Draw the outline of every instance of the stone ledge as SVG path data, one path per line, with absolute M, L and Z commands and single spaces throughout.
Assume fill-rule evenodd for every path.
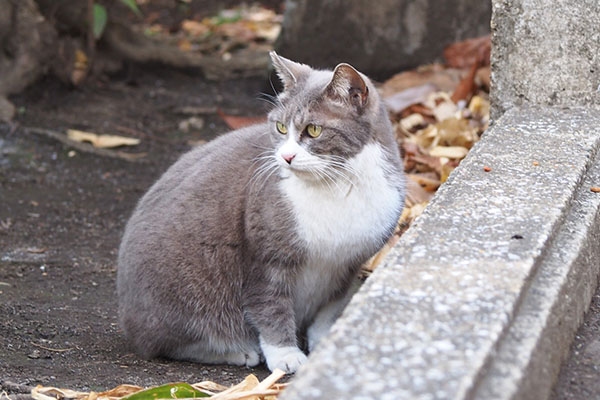
M 528 106 L 508 111 L 483 137 L 440 190 L 419 220 L 408 230 L 381 266 L 356 295 L 331 333 L 317 348 L 281 398 L 285 400 L 308 399 L 497 399 L 547 397 L 559 368 L 598 282 L 600 263 L 600 194 L 589 191 L 590 186 L 600 186 L 600 115 L 586 110 Z

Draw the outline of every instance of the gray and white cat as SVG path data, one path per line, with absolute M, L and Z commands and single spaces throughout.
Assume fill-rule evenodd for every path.
M 344 299 L 362 263 L 380 249 L 392 234 L 404 204 L 404 182 L 401 160 L 386 110 L 373 85 L 366 77 L 347 64 L 340 64 L 332 71 L 315 70 L 272 53 L 272 62 L 285 87 L 268 117 L 269 122 L 234 131 L 184 155 L 155 183 L 140 201 L 127 225 L 119 251 L 117 284 L 121 327 L 137 352 L 147 358 L 158 356 L 202 362 L 254 366 L 264 359 L 270 369 L 279 368 L 293 373 L 306 359 L 297 339 L 306 333 L 309 351 L 327 331 L 345 303 Z

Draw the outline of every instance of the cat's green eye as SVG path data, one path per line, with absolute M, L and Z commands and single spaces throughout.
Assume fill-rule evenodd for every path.
M 286 126 L 282 123 L 280 122 L 276 122 L 276 127 L 279 133 L 283 134 L 287 134 L 288 131 Z
M 318 125 L 309 124 L 306 128 L 306 132 L 309 133 L 307 134 L 313 138 L 317 138 L 321 134 L 322 130 L 322 127 Z

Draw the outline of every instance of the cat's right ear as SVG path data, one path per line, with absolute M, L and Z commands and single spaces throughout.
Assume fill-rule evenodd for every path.
M 290 89 L 303 79 L 310 73 L 311 69 L 309 66 L 295 62 L 280 56 L 274 51 L 270 51 L 270 56 L 274 67 L 277 74 L 284 86 L 284 91 Z

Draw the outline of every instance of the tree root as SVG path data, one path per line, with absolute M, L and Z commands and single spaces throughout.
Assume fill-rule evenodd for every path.
M 71 139 L 66 135 L 49 129 L 34 127 L 21 127 L 25 132 L 50 138 L 60 142 L 72 148 L 81 152 L 89 153 L 104 157 L 114 158 L 132 162 L 140 162 L 144 163 L 149 161 L 145 160 L 146 153 L 131 153 L 106 149 L 96 148 L 91 145 L 92 144 L 78 142 Z
M 219 80 L 245 76 L 254 76 L 265 72 L 269 64 L 268 52 L 247 51 L 241 50 L 237 52 L 227 61 L 217 54 L 213 56 L 206 56 L 201 54 L 182 51 L 175 46 L 152 39 L 132 30 L 123 24 L 119 23 L 111 23 L 107 27 L 103 38 L 108 47 L 125 59 L 141 63 L 156 62 L 180 68 L 199 69 L 207 79 Z

